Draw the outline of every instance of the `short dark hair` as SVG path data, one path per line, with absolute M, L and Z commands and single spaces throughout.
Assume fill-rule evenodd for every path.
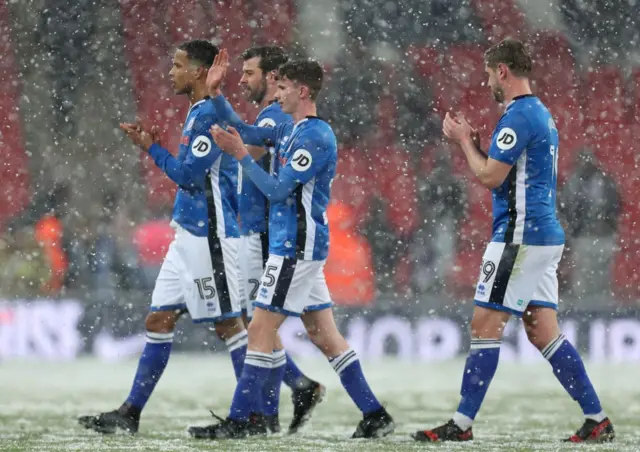
M 193 40 L 182 43 L 178 47 L 178 49 L 186 52 L 187 56 L 192 62 L 196 62 L 203 66 L 210 67 L 213 63 L 215 58 L 219 52 L 219 48 L 207 40 Z
M 290 61 L 280 67 L 278 75 L 279 79 L 285 77 L 289 80 L 303 84 L 309 88 L 311 100 L 316 100 L 319 93 L 322 88 L 323 80 L 323 70 L 320 64 L 314 60 L 293 60 L 295 61 Z
M 243 61 L 246 61 L 253 58 L 258 57 L 260 58 L 259 67 L 264 73 L 270 72 L 276 70 L 288 61 L 288 56 L 284 50 L 284 49 L 278 46 L 258 46 L 249 48 L 242 53 L 241 57 Z
M 512 38 L 507 38 L 488 49 L 484 55 L 486 65 L 492 69 L 496 69 L 501 63 L 506 65 L 516 77 L 528 77 L 532 71 L 532 59 L 523 42 Z

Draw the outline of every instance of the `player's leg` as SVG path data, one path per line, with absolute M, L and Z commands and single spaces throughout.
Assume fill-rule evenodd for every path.
M 310 339 L 327 358 L 339 377 L 344 388 L 363 415 L 363 419 L 358 425 L 353 438 L 373 438 L 385 436 L 395 431 L 395 425 L 392 418 L 374 395 L 365 377 L 356 353 L 349 345 L 339 331 L 334 320 L 330 295 L 323 272 L 324 263 L 318 262 L 300 262 L 308 267 L 314 281 L 312 289 L 302 315 L 302 319 Z
M 215 330 L 219 338 L 225 342 L 229 350 L 237 381 L 241 376 L 246 356 L 248 341 L 248 330 L 243 319 L 239 318 L 229 318 L 215 324 Z M 262 397 L 254 397 L 251 412 L 249 427 L 249 435 L 265 435 L 270 425 L 265 417 L 264 401 Z
M 214 329 L 219 338 L 225 342 L 229 351 L 236 377 L 239 381 L 242 374 L 246 356 L 248 340 L 247 328 L 241 316 L 242 312 L 251 314 L 251 310 L 247 311 L 246 283 L 244 276 L 242 260 L 247 256 L 243 254 L 244 248 L 242 238 L 224 238 L 208 237 L 209 252 L 206 256 L 203 252 L 199 257 L 203 260 L 196 266 L 207 273 L 210 267 L 213 277 L 211 283 L 216 295 L 211 299 L 195 300 L 198 308 L 190 309 L 194 322 L 214 322 Z M 268 432 L 263 412 L 263 401 L 261 397 L 254 397 L 249 431 L 249 435 L 264 435 Z M 209 313 L 206 308 L 196 316 L 192 314 L 203 307 L 208 307 Z
M 547 307 L 532 306 L 523 317 L 529 339 L 533 345 L 537 347 L 549 362 L 555 376 L 569 394 L 580 406 L 585 417 L 584 425 L 566 441 L 576 442 L 609 441 L 615 437 L 613 426 L 603 409 L 597 394 L 588 376 L 583 362 L 578 352 L 565 336 L 560 333 L 555 310 Z
M 204 308 L 197 317 L 191 316 L 195 322 L 213 322 L 216 334 L 226 345 L 230 355 L 236 378 L 240 378 L 246 353 L 248 338 L 244 322 L 241 318 L 242 310 L 246 304 L 245 285 L 241 264 L 242 258 L 242 238 L 224 238 L 208 237 L 207 242 L 209 249 L 209 253 L 200 253 L 199 258 L 201 262 L 193 262 L 203 271 L 202 275 L 213 274 L 209 284 L 215 292 L 214 297 L 199 300 L 195 300 L 200 309 Z M 209 307 L 209 312 L 205 309 Z
M 241 237 L 239 253 L 241 276 L 240 276 L 244 289 L 244 296 L 242 300 L 242 304 L 243 322 L 247 331 L 253 315 L 254 309 L 252 303 L 257 292 L 264 269 L 266 257 L 263 258 L 263 248 L 261 238 L 261 234 L 255 233 Z M 254 396 L 254 406 L 250 418 L 250 425 L 252 430 L 252 434 L 262 434 L 268 430 L 275 434 L 280 431 L 278 417 L 266 416 L 265 409 L 267 402 L 263 393 L 262 397 Z M 243 360 L 239 369 L 241 373 L 245 362 Z M 265 394 L 267 391 L 267 383 L 266 382 L 264 388 Z
M 262 393 L 263 387 L 271 372 L 275 342 L 277 330 L 288 315 L 297 315 L 284 309 L 284 302 L 295 275 L 295 260 L 288 259 L 278 256 L 271 256 L 260 286 L 260 291 L 264 291 L 261 302 L 254 311 L 254 315 L 249 324 L 249 343 L 241 378 L 238 381 L 229 416 L 218 424 L 205 427 L 191 427 L 189 431 L 191 435 L 197 438 L 240 438 L 249 435 L 249 417 L 255 406 L 255 400 L 263 398 L 254 396 Z
M 570 396 L 579 404 L 585 417 L 584 425 L 567 440 L 573 442 L 596 441 L 610 441 L 616 436 L 611 422 L 602 408 L 596 392 L 588 376 L 583 362 L 578 352 L 565 336 L 561 334 L 558 324 L 556 311 L 558 302 L 557 266 L 562 254 L 562 247 L 558 247 L 557 257 L 551 262 L 535 293 L 523 318 L 527 335 L 531 343 L 539 350 L 548 361 L 552 367 L 554 374 Z
M 279 335 L 277 334 L 274 348 L 272 373 L 264 388 L 265 412 L 267 424 L 272 432 L 279 430 L 278 411 L 282 383 L 286 380 L 291 388 L 291 397 L 294 409 L 293 416 L 287 434 L 294 434 L 308 422 L 316 406 L 323 401 L 326 394 L 326 387 L 320 383 L 309 378 L 301 372 L 284 348 Z
M 250 427 L 250 417 L 254 409 L 256 395 L 261 394 L 264 384 L 270 375 L 272 364 L 272 354 L 277 330 L 285 319 L 285 315 L 258 308 L 255 312 L 252 320 L 249 325 L 249 343 L 242 374 L 237 384 L 230 408 L 229 415 L 226 419 L 219 418 L 220 423 L 203 427 L 189 427 L 190 436 L 200 439 L 234 439 L 243 438 L 251 434 Z
M 137 370 L 129 396 L 119 411 L 129 415 L 138 420 L 142 410 L 146 404 L 165 369 L 168 362 L 172 347 L 173 338 L 177 320 L 184 311 L 155 311 L 148 314 L 145 324 L 147 333 L 147 341 L 139 361 Z
M 243 295 L 240 299 L 242 314 L 241 318 L 244 326 L 244 330 L 224 340 L 231 355 L 235 374 L 238 380 L 242 372 L 248 341 L 248 335 L 247 330 L 252 314 L 252 309 L 250 297 L 257 289 L 262 268 L 259 269 L 258 277 L 252 278 L 250 270 L 251 266 L 251 253 L 250 242 L 251 236 L 241 236 L 239 241 L 237 255 L 237 261 L 239 272 L 239 282 Z
M 475 297 L 474 315 L 471 324 L 471 343 L 463 374 L 461 389 L 461 398 L 458 408 L 451 419 L 445 424 L 430 430 L 418 431 L 413 436 L 415 440 L 431 442 L 438 441 L 465 441 L 473 439 L 472 424 L 480 408 L 497 368 L 503 331 L 506 324 L 512 314 L 521 316 L 535 288 L 536 274 L 524 275 L 523 262 L 527 254 L 522 246 L 518 245 L 490 242 L 484 255 Z
M 292 357 L 284 350 L 286 361 L 282 382 L 292 389 L 293 393 L 299 392 L 310 393 L 317 393 L 325 388 L 321 384 L 305 375 L 298 367 Z M 294 405 L 297 404 L 294 396 Z
M 281 313 L 268 311 L 257 307 L 249 326 L 249 344 L 242 375 L 235 394 L 230 411 L 230 418 L 239 421 L 244 421 L 253 410 L 255 406 L 253 399 L 263 399 L 257 395 L 263 394 L 263 389 L 270 376 L 273 365 L 273 352 L 276 340 L 277 331 L 286 317 Z M 261 406 L 263 412 L 265 408 Z
M 304 375 L 285 351 L 279 336 L 277 336 L 273 353 L 273 365 L 271 373 L 263 388 L 263 397 L 262 406 L 266 424 L 270 432 L 276 433 L 281 430 L 279 420 L 279 409 L 281 386 L 283 382 L 291 387 L 294 409 L 293 430 L 289 428 L 289 433 L 293 433 L 309 419 L 311 413 L 315 407 L 322 399 L 326 391 L 324 386 Z M 253 314 L 253 306 L 268 257 L 268 233 L 255 233 L 242 238 L 240 255 L 247 302 L 243 309 L 243 318 L 247 326 Z
M 237 317 L 233 317 L 215 323 L 213 328 L 220 340 L 224 341 L 230 355 L 236 379 L 240 378 L 248 344 L 248 332 L 242 319 Z
M 253 313 L 252 301 L 255 297 L 264 268 L 264 263 L 259 233 L 240 237 L 238 251 L 238 258 L 239 280 L 243 294 L 240 298 L 242 313 L 242 321 L 245 331 L 236 335 L 232 339 L 227 341 L 228 346 L 235 347 L 238 340 L 242 340 L 242 349 L 237 351 L 238 355 L 232 357 L 237 379 L 241 377 L 248 341 L 248 329 Z M 278 418 L 265 417 L 265 400 L 261 397 L 254 397 L 254 404 L 250 418 L 250 435 L 263 435 L 270 431 L 274 433 L 280 431 Z
M 354 438 L 372 438 L 385 436 L 393 432 L 395 428 L 393 420 L 380 403 L 371 389 L 364 375 L 357 355 L 338 330 L 333 315 L 331 307 L 320 310 L 310 311 L 304 314 L 302 318 L 310 340 L 316 345 L 327 358 L 337 374 L 344 388 L 363 415 L 363 419 L 358 425 L 353 435 Z
M 281 387 L 286 365 L 286 355 L 280 339 L 277 334 L 274 341 L 274 348 L 272 352 L 272 369 L 262 389 L 262 407 L 267 427 L 271 433 L 279 433 L 281 430 L 279 419 L 279 410 Z
M 300 371 L 293 360 L 285 351 L 286 362 L 283 377 L 283 381 L 293 390 L 291 395 L 294 408 L 293 416 L 287 434 L 293 434 L 299 431 L 310 419 L 316 407 L 324 400 L 326 393 L 326 387 L 320 383 L 309 378 Z M 332 304 L 324 276 L 323 270 L 324 263 L 301 263 L 308 266 L 307 273 L 303 277 L 315 282 L 306 285 L 304 291 L 292 291 L 293 303 L 298 304 L 298 308 L 305 312 L 314 307 L 328 307 Z M 279 335 L 275 346 L 283 351 Z M 306 290 L 310 287 L 310 291 Z
M 450 420 L 445 424 L 430 430 L 416 432 L 413 436 L 417 441 L 465 441 L 473 439 L 472 424 L 482 404 L 488 389 L 497 369 L 503 330 L 510 317 L 511 313 L 475 305 L 471 326 L 471 342 L 463 373 L 460 393 L 461 399 L 456 411 Z
M 177 250 L 176 239 L 170 247 L 158 276 L 152 296 L 151 312 L 147 316 L 145 323 L 147 340 L 143 351 L 139 360 L 137 369 L 129 396 L 119 409 L 94 416 L 81 416 L 78 421 L 87 428 L 103 433 L 113 433 L 117 430 L 123 430 L 132 433 L 137 433 L 141 413 L 166 367 L 171 351 L 176 321 L 184 311 L 185 307 L 180 272 L 182 265 L 180 255 Z

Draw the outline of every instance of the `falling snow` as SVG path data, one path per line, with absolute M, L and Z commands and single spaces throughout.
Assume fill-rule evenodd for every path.
M 486 149 L 505 106 L 494 102 L 484 70 L 483 51 L 507 36 L 525 40 L 533 58 L 532 90 L 552 112 L 559 135 L 557 210 L 568 240 L 558 272 L 562 314 L 566 313 L 595 359 L 640 360 L 640 249 L 638 193 L 640 189 L 640 9 L 639 0 L 206 0 L 0 0 L 0 111 L 1 188 L 5 199 L 0 205 L 0 301 L 0 357 L 69 358 L 92 353 L 106 359 L 136 355 L 153 286 L 173 234 L 170 224 L 176 187 L 120 130 L 119 123 L 139 120 L 159 127 L 162 144 L 176 155 L 188 99 L 173 94 L 168 75 L 175 45 L 189 39 L 206 39 L 230 51 L 232 62 L 222 91 L 246 121 L 254 121 L 259 108 L 245 100 L 238 84 L 241 74 L 240 52 L 253 45 L 278 44 L 295 57 L 319 59 L 325 70 L 325 84 L 319 99 L 319 115 L 331 124 L 339 143 L 338 168 L 327 218 L 333 244 L 325 270 L 338 277 L 328 278 L 341 321 L 364 319 L 371 324 L 382 315 L 394 316 L 417 338 L 415 319 L 443 317 L 466 329 L 483 255 L 492 230 L 492 195 L 471 172 L 462 151 L 443 137 L 442 122 L 447 111 L 463 115 L 478 130 L 482 149 Z M 89 392 L 92 406 L 68 385 L 43 409 L 30 399 L 23 410 L 2 408 L 0 436 L 23 441 L 12 432 L 38 430 L 44 439 L 25 443 L 38 449 L 78 440 L 65 417 L 77 414 L 67 404 L 77 401 L 82 409 L 100 409 L 116 402 L 113 389 Z M 15 320 L 23 315 L 36 326 L 57 315 L 41 337 L 56 337 L 50 351 Z M 188 326 L 180 339 L 184 351 L 197 351 L 212 335 Z M 532 436 L 528 422 L 509 419 L 496 405 L 490 416 Z M 430 413 L 423 417 L 409 396 L 392 406 L 410 409 L 410 422 L 432 421 Z M 189 394 L 179 407 L 181 422 L 192 419 L 198 394 Z M 390 334 L 381 349 L 401 356 L 403 336 Z M 551 420 L 536 417 L 535 428 L 556 430 L 555 419 L 566 420 L 544 406 Z M 320 443 L 345 428 L 323 422 Z M 622 416 L 638 414 L 619 400 L 612 404 Z M 394 395 L 393 371 L 380 379 Z M 52 437 L 42 432 L 49 417 L 55 418 Z M 25 370 L 18 366 L 4 380 L 22 376 Z M 434 335 L 433 343 L 447 339 L 446 329 Z M 75 373 L 57 373 L 61 381 L 75 378 Z M 331 405 L 327 419 L 339 412 L 339 405 Z M 413 394 L 420 394 L 421 385 L 411 380 Z M 341 283 L 355 287 L 345 297 Z M 536 392 L 525 396 L 536 407 Z M 407 357 L 420 359 L 415 346 Z M 164 426 L 153 433 L 159 442 Z M 455 354 L 467 350 L 456 342 Z M 534 389 L 541 398 L 547 389 Z

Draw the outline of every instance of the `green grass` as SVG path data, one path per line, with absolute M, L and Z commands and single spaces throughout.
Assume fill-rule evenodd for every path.
M 144 413 L 139 434 L 133 437 L 126 435 L 104 436 L 85 430 L 75 422 L 77 416 L 115 408 L 125 396 L 135 369 L 136 362 L 103 363 L 90 359 L 68 363 L 3 362 L 0 366 L 0 451 L 311 451 L 337 451 L 354 452 L 439 450 L 450 451 L 575 451 L 585 446 L 560 443 L 559 439 L 573 432 L 582 421 L 580 410 L 564 393 L 545 363 L 530 365 L 506 364 L 500 367 L 474 428 L 475 442 L 460 444 L 416 444 L 409 437 L 410 432 L 447 421 L 457 403 L 462 361 L 414 364 L 394 361 L 370 362 L 365 364 L 365 370 L 372 386 L 396 420 L 397 430 L 394 435 L 379 441 L 349 440 L 360 417 L 329 365 L 321 360 L 302 361 L 301 366 L 329 387 L 328 400 L 319 406 L 309 427 L 295 437 L 275 436 L 266 439 L 216 442 L 192 440 L 185 432 L 189 425 L 210 423 L 209 408 L 225 416 L 234 387 L 231 366 L 226 357 L 200 356 L 175 356 Z M 586 446 L 588 451 L 640 451 L 640 390 L 636 389 L 640 366 L 604 365 L 589 366 L 590 374 L 615 425 L 618 437 L 613 444 Z M 281 420 L 285 428 L 291 416 L 289 390 L 283 392 Z

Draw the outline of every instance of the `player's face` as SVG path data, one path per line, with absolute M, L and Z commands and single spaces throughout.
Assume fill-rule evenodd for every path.
M 259 68 L 260 57 L 255 57 L 244 61 L 242 70 L 243 74 L 240 81 L 240 85 L 247 100 L 252 102 L 261 103 L 267 91 L 267 84 L 266 77 L 262 70 Z
M 277 90 L 275 96 L 275 100 L 280 104 L 281 108 L 284 113 L 291 114 L 295 112 L 298 106 L 298 103 L 300 99 L 300 88 L 298 84 L 285 77 L 279 79 L 277 82 Z
M 172 88 L 175 94 L 187 94 L 191 92 L 194 81 L 193 67 L 185 51 L 181 50 L 176 50 L 173 60 L 172 67 L 169 73 Z
M 488 85 L 496 102 L 501 103 L 503 102 L 505 98 L 503 89 L 500 83 L 498 75 L 498 71 L 491 68 L 485 65 L 485 70 L 488 76 Z

